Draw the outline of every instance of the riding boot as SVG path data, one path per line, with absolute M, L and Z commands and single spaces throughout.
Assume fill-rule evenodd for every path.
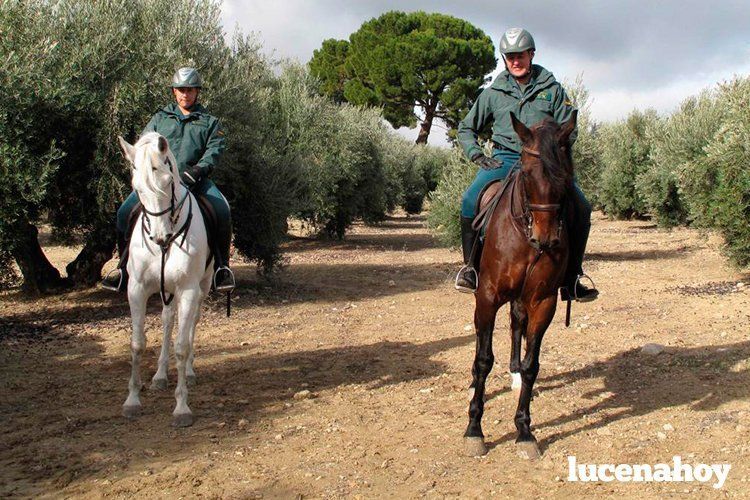
M 220 292 L 231 292 L 235 287 L 235 278 L 229 266 L 229 258 L 231 242 L 231 221 L 221 221 L 216 232 L 216 242 L 214 254 L 214 274 L 212 284 L 214 290 Z
M 581 302 L 588 302 L 596 299 L 599 293 L 594 286 L 590 288 L 584 285 L 580 281 L 580 277 L 587 277 L 582 270 L 582 264 L 589 234 L 590 228 L 590 224 L 577 224 L 570 233 L 569 238 L 569 249 L 568 268 L 566 274 L 565 284 L 561 289 L 561 299 L 566 302 L 569 298 Z M 573 291 L 572 297 L 569 291 Z
M 118 230 L 117 233 L 117 246 L 119 258 L 120 261 L 117 267 L 105 276 L 101 283 L 102 288 L 117 292 L 121 292 L 127 290 L 128 275 L 127 270 L 128 246 L 126 238 L 126 234 Z
M 461 217 L 461 235 L 464 266 L 459 271 L 455 280 L 455 287 L 458 291 L 468 293 L 473 293 L 477 290 L 478 277 L 475 265 L 479 261 L 478 257 L 479 253 L 478 248 L 475 254 L 474 258 L 472 262 L 472 252 L 478 233 L 472 228 L 473 218 Z

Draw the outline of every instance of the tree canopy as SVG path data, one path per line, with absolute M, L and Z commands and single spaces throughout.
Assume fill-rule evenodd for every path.
M 414 128 L 420 120 L 422 126 L 416 143 L 426 143 L 435 117 L 444 120 L 449 127 L 455 129 L 459 121 L 467 112 L 486 80 L 485 76 L 494 69 L 497 63 L 492 42 L 489 36 L 468 22 L 448 15 L 419 12 L 408 13 L 392 11 L 366 22 L 346 40 L 327 39 L 315 53 L 309 64 L 311 73 L 321 80 L 320 91 L 338 102 L 346 101 L 354 104 L 382 107 L 384 116 L 394 128 L 405 126 Z M 420 110 L 422 117 L 415 114 L 415 108 Z

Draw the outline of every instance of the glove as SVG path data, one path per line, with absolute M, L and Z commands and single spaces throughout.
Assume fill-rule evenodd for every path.
M 479 154 L 472 159 L 473 162 L 479 165 L 482 169 L 487 170 L 491 170 L 499 168 L 502 166 L 502 163 L 497 160 L 493 158 L 488 157 L 483 154 Z
M 201 168 L 196 165 L 194 166 L 188 167 L 180 173 L 181 180 L 184 184 L 190 188 L 197 184 L 201 180 L 202 176 Z

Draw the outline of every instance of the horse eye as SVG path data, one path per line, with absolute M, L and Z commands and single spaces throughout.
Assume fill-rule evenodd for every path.
M 156 167 L 152 167 L 152 171 L 156 171 L 158 169 Z

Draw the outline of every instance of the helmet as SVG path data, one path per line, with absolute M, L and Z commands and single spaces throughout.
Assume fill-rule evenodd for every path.
M 528 31 L 522 28 L 511 28 L 504 33 L 500 41 L 499 47 L 502 54 L 523 52 L 529 49 L 535 49 L 534 39 Z
M 202 88 L 202 80 L 197 70 L 191 67 L 183 67 L 176 71 L 173 76 L 171 86 L 172 88 L 187 87 Z

